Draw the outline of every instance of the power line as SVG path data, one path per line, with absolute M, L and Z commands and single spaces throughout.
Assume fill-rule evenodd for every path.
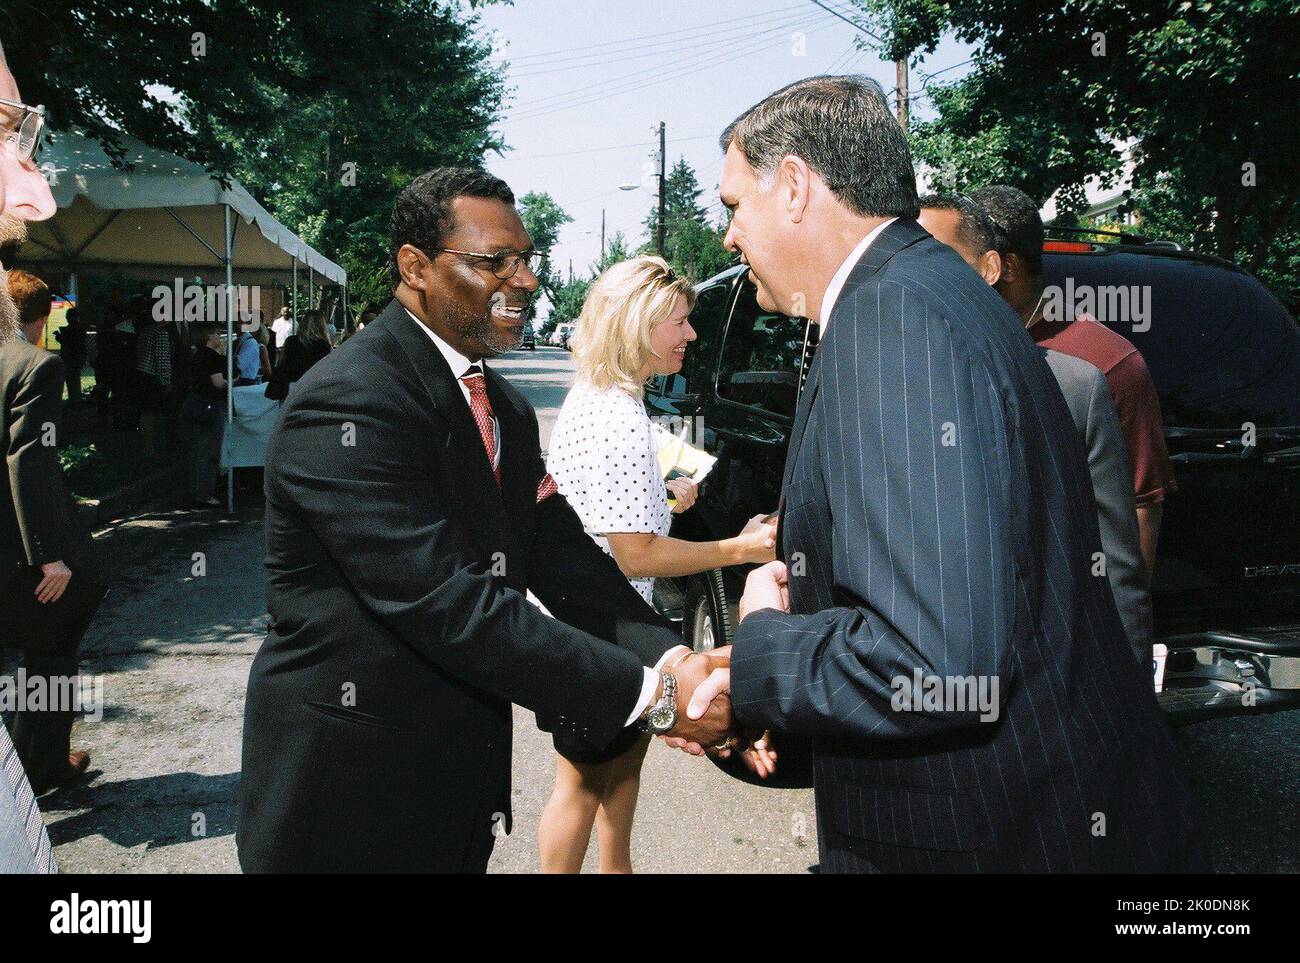
M 842 13 L 828 6 L 820 0 L 810 0 L 814 5 L 829 13 L 852 26 L 857 30 L 873 40 L 882 47 L 886 45 L 885 41 L 855 21 L 849 18 Z
M 546 105 L 540 108 L 532 105 L 516 114 L 508 115 L 508 120 L 532 120 L 561 111 L 594 103 L 615 96 L 636 91 L 667 81 L 679 79 L 760 53 L 776 44 L 768 43 L 758 47 L 743 49 L 737 55 L 706 63 L 694 69 L 681 71 L 674 74 L 662 74 L 647 81 L 625 85 L 617 84 L 611 89 L 606 85 L 593 85 L 598 87 L 605 86 L 605 91 L 590 98 L 579 97 L 576 101 L 560 102 Z M 820 27 L 814 27 L 807 33 L 814 33 L 828 28 L 830 24 Z M 666 66 L 674 66 L 682 61 L 676 61 Z M 753 38 L 742 38 L 752 44 Z M 651 74 L 660 68 L 652 68 Z M 686 58 L 691 61 L 697 58 Z
M 547 60 L 544 65 L 527 65 L 523 71 L 510 70 L 509 75 L 512 79 L 521 79 L 583 67 L 604 65 L 676 53 L 687 50 L 706 48 L 730 42 L 735 36 L 724 34 L 703 39 L 692 37 L 663 41 L 620 50 L 595 53 L 589 52 L 571 57 Z M 794 24 L 806 19 L 802 13 L 789 17 L 784 17 L 779 22 L 760 24 L 764 29 Z M 516 67 L 512 61 L 508 63 L 511 68 Z
M 667 37 L 684 33 L 695 33 L 715 27 L 732 27 L 736 26 L 734 18 L 726 20 L 690 26 L 642 36 L 565 48 L 533 54 L 523 55 L 508 61 L 512 63 L 551 57 L 556 55 L 578 51 L 590 52 L 603 47 L 629 45 L 634 48 L 651 38 L 660 37 Z M 756 23 L 766 19 L 776 19 L 787 15 L 791 12 L 801 8 L 801 3 L 764 13 L 753 18 L 748 22 Z
M 921 74 L 923 86 L 930 80 L 941 74 L 973 62 L 975 58 L 969 58 L 929 74 L 923 73 Z
M 590 91 L 610 87 L 610 81 L 598 81 L 522 103 L 516 108 L 520 114 L 526 114 L 564 102 L 577 95 Z M 783 33 L 792 27 L 817 22 L 812 18 L 767 28 L 753 35 L 733 37 L 725 41 L 715 53 L 723 53 L 750 45 L 756 40 L 777 33 Z M 615 86 L 620 86 L 631 80 L 664 72 L 665 68 L 671 67 L 700 59 L 693 54 L 664 64 L 657 64 L 634 71 L 611 83 Z
M 646 146 L 645 140 L 633 143 L 581 149 L 577 150 L 534 155 L 528 154 L 515 154 L 512 159 L 538 160 L 548 158 L 568 156 L 621 149 L 642 148 Z M 672 143 L 680 143 L 710 138 L 715 135 L 708 134 L 691 137 L 674 138 Z

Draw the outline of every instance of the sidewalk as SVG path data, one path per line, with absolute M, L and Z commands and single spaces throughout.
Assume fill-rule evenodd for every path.
M 82 672 L 103 676 L 104 716 L 99 722 L 79 721 L 73 732 L 73 746 L 92 753 L 91 780 L 40 800 L 63 872 L 237 872 L 233 832 L 247 669 L 265 633 L 266 620 L 261 569 L 264 554 L 260 504 L 229 517 L 183 511 L 156 512 L 129 519 L 98 535 L 106 557 L 113 559 L 114 586 L 82 644 Z

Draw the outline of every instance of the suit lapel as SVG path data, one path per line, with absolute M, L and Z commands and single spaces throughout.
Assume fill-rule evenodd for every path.
M 908 219 L 898 219 L 887 226 L 875 239 L 867 249 L 851 272 L 835 304 L 823 341 L 830 331 L 835 330 L 835 318 L 843 313 L 855 290 L 875 275 L 898 253 L 909 246 L 930 236 L 916 221 Z
M 383 328 L 400 343 L 412 363 L 423 386 L 438 413 L 444 418 L 450 432 L 444 455 L 448 465 L 465 481 L 460 494 L 476 504 L 475 519 L 486 519 L 508 531 L 504 516 L 505 505 L 488 462 L 482 439 L 464 396 L 441 352 L 400 303 L 394 299 L 382 314 L 372 324 Z M 503 456 L 508 449 L 503 443 Z
M 488 397 L 499 424 L 501 437 L 502 494 L 512 525 L 524 524 L 535 506 L 539 479 L 530 477 L 531 455 L 536 438 L 529 438 L 529 420 L 525 412 L 518 407 L 504 387 L 502 376 L 484 363 Z
M 888 225 L 869 246 L 851 272 L 835 304 L 827 331 L 822 334 L 805 387 L 800 396 L 783 473 L 780 514 L 778 521 L 777 550 L 778 557 L 782 557 L 782 542 L 785 499 L 794 475 L 795 466 L 806 434 L 807 424 L 820 389 L 822 361 L 828 339 L 848 321 L 843 320 L 844 307 L 856 290 L 885 266 L 898 252 L 930 235 L 913 220 L 899 219 Z

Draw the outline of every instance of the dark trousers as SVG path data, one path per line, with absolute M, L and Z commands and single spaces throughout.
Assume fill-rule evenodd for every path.
M 82 386 L 81 382 L 83 366 L 79 363 L 74 365 L 65 359 L 68 400 L 72 402 L 78 402 L 82 400 Z
M 192 500 L 201 501 L 213 498 L 220 471 L 220 459 L 225 423 L 224 411 L 205 421 L 190 421 L 192 432 L 190 454 L 190 492 Z
M 47 679 L 46 690 L 52 699 L 59 687 L 49 682 L 49 677 L 71 678 L 78 674 L 78 651 L 81 640 L 106 593 L 104 586 L 74 572 L 63 596 L 58 601 L 43 605 L 35 600 L 34 592 L 43 575 L 38 567 L 20 569 L 0 591 L 0 646 L 22 650 L 27 681 L 40 676 Z M 49 705 L 40 711 L 16 711 L 10 725 L 12 738 L 30 783 L 39 790 L 68 765 L 70 734 L 76 713 L 66 706 L 55 712 Z

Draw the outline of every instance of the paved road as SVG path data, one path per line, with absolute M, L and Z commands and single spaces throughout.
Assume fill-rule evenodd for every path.
M 129 520 L 99 534 L 117 572 L 117 585 L 85 641 L 83 671 L 103 677 L 105 708 L 102 721 L 78 723 L 73 742 L 93 753 L 92 779 L 79 787 L 49 795 L 41 801 L 61 866 L 71 872 L 237 872 L 233 838 L 244 688 L 249 664 L 265 631 L 261 513 L 253 498 L 247 499 L 232 518 L 165 510 Z M 670 872 L 805 872 L 818 859 L 810 792 L 753 788 L 731 780 L 707 763 L 655 746 L 646 763 L 634 848 L 634 863 L 642 870 Z M 1176 737 L 1197 796 L 1220 870 L 1300 872 L 1300 711 L 1263 718 L 1222 720 L 1181 730 Z M 537 820 L 554 776 L 550 738 L 536 730 L 530 713 L 516 708 L 514 779 L 515 833 L 499 842 L 491 864 L 492 872 L 535 872 Z M 498 364 L 538 407 L 544 446 L 573 372 L 567 354 L 554 349 L 509 354 Z

